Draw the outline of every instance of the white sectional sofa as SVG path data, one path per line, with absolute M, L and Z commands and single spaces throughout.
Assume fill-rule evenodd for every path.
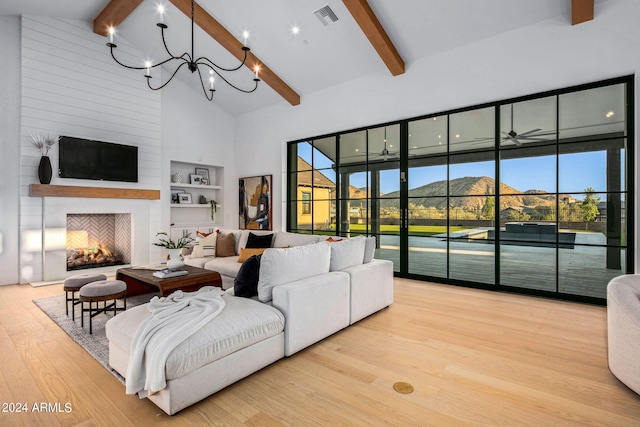
M 261 258 L 257 295 L 253 298 L 236 297 L 233 293 L 233 287 L 229 286 L 223 297 L 227 304 L 222 313 L 173 350 L 166 363 L 167 387 L 148 397 L 160 408 L 171 415 L 266 366 L 285 356 L 290 356 L 361 319 L 390 305 L 393 301 L 393 263 L 387 260 L 365 259 L 365 248 L 372 257 L 371 240 L 360 237 L 333 243 L 323 242 L 327 236 L 314 236 L 277 232 L 273 241 L 274 248 L 265 250 Z M 109 343 L 109 364 L 122 375 L 126 375 L 132 338 L 138 326 L 150 313 L 143 304 L 116 316 L 107 322 L 106 332 Z M 228 282 L 240 267 L 236 256 L 210 260 L 186 259 L 189 263 L 224 272 Z M 236 241 L 239 249 L 243 243 L 243 230 Z

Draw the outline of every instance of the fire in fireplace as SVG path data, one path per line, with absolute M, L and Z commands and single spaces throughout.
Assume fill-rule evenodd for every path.
M 121 265 L 130 263 L 131 214 L 67 214 L 67 249 L 66 253 L 67 271 Z
M 80 269 L 104 267 L 108 266 L 121 265 L 125 264 L 122 256 L 116 252 L 112 251 L 100 243 L 95 246 L 86 248 L 67 250 L 67 269 L 68 271 Z

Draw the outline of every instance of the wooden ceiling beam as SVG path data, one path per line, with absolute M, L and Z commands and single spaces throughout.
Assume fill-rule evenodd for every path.
M 366 0 L 343 0 L 343 2 L 366 36 L 390 71 L 392 75 L 396 76 L 404 73 L 404 62 L 397 50 Z
M 94 19 L 93 28 L 94 33 L 107 37 L 110 26 L 111 27 L 116 27 L 122 23 L 144 0 L 111 0 L 98 16 Z
M 572 12 L 572 25 L 576 25 L 594 19 L 594 0 L 572 0 L 571 6 Z
M 194 5 L 194 22 L 222 46 L 240 61 L 244 58 L 243 44 L 239 41 L 214 18 L 209 14 L 196 2 Z M 291 88 L 255 55 L 250 51 L 247 56 L 247 60 L 244 65 L 253 71 L 257 65 L 259 68 L 259 76 L 262 81 L 268 85 L 293 106 L 300 104 L 300 96 Z M 170 2 L 191 19 L 191 0 L 170 0 Z

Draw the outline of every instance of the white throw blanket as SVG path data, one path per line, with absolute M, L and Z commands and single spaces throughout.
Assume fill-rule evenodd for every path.
M 166 388 L 165 368 L 167 359 L 172 350 L 219 314 L 225 306 L 225 302 L 221 296 L 222 292 L 220 288 L 216 287 L 206 286 L 195 292 L 187 292 L 177 291 L 166 297 L 160 298 L 154 297 L 147 306 L 152 315 L 141 323 L 131 342 L 130 356 L 126 376 L 126 394 L 132 394 L 138 393 L 140 399 Z

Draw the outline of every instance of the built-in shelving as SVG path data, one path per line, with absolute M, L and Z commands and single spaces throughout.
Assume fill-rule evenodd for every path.
M 185 231 L 194 235 L 196 231 L 206 231 L 222 225 L 223 217 L 222 207 L 223 191 L 224 168 L 219 166 L 186 162 L 171 161 L 170 167 L 171 175 L 171 181 L 170 185 L 172 202 L 170 206 L 171 232 L 172 237 L 180 237 Z M 206 170 L 209 177 L 209 183 L 205 185 L 194 183 L 192 185 L 190 175 L 196 174 L 196 168 Z M 191 203 L 173 203 L 174 196 L 179 193 L 189 193 L 191 197 Z M 215 200 L 217 205 L 215 214 L 212 220 L 210 200 Z M 205 198 L 206 203 L 200 203 L 201 196 Z

